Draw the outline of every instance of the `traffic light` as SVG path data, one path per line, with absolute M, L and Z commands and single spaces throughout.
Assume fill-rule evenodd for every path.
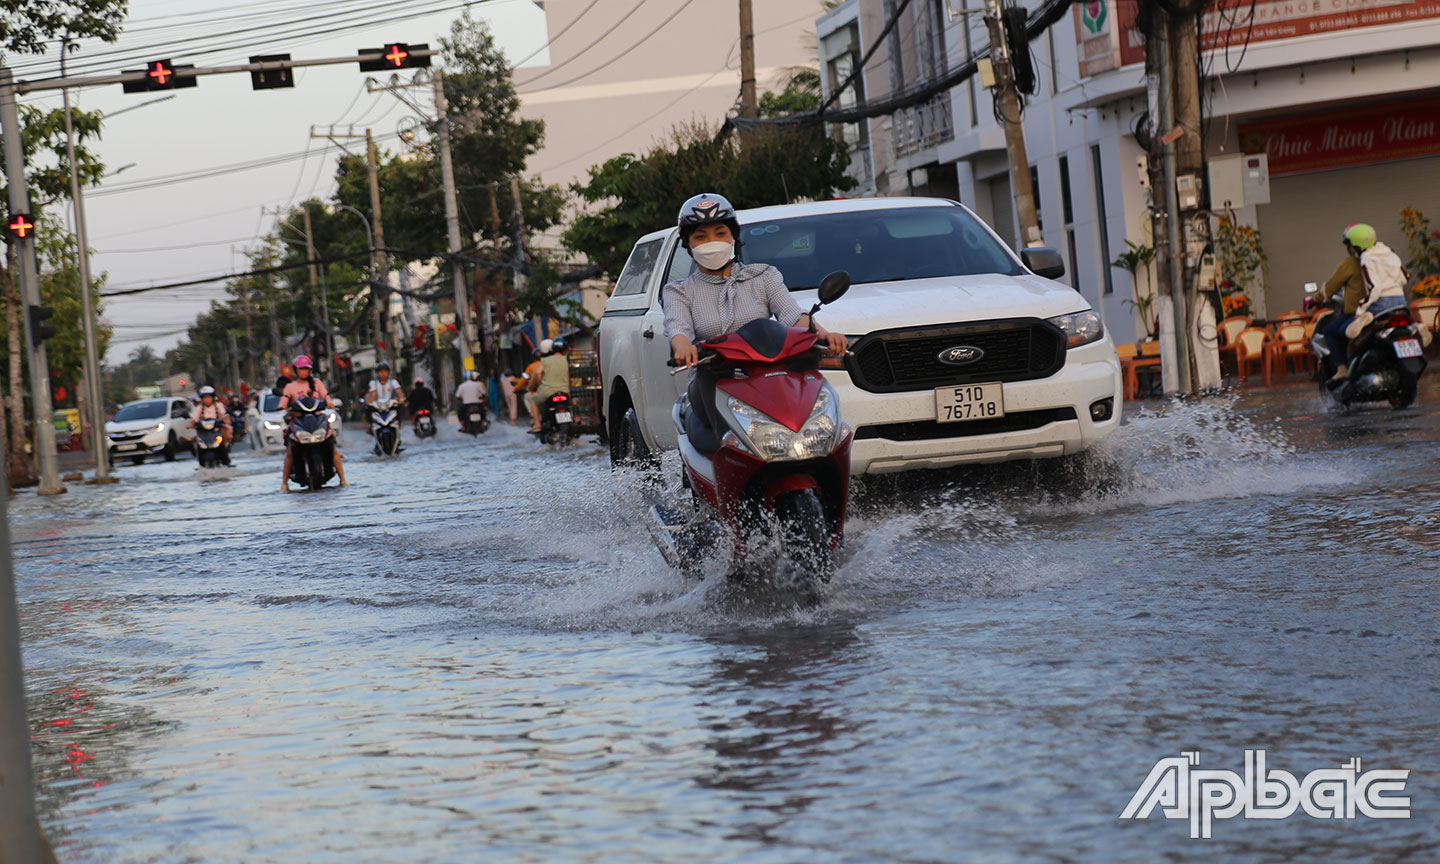
M 45 322 L 55 314 L 52 307 L 41 305 L 27 305 L 27 312 L 29 319 L 31 338 L 37 344 L 55 335 L 57 331 L 54 326 Z
M 194 65 L 175 65 L 168 59 L 148 61 L 145 70 L 126 70 L 126 74 L 144 71 L 147 76 L 142 80 L 122 82 L 123 92 L 139 92 L 176 89 L 197 86 L 198 80 L 194 74 L 183 74 L 188 70 L 194 70 Z
M 29 214 L 15 214 L 10 219 L 7 224 L 8 229 L 13 236 L 18 239 L 28 239 L 33 235 L 35 228 L 33 217 Z
M 429 53 L 419 57 L 415 56 L 415 52 L 429 52 L 428 43 L 409 45 L 405 43 L 389 43 L 382 48 L 360 49 L 360 55 L 383 55 L 378 59 L 363 59 L 359 61 L 360 72 L 373 72 L 409 68 L 427 68 L 431 66 Z
M 291 88 L 295 86 L 292 68 L 283 68 L 271 70 L 251 71 L 252 90 Z M 287 54 L 253 56 L 249 58 L 250 64 L 261 63 L 287 61 L 291 60 L 291 55 Z

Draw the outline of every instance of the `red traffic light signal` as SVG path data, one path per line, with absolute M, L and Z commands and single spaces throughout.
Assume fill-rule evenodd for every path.
M 14 236 L 19 239 L 26 239 L 34 232 L 35 226 L 32 218 L 30 214 L 15 214 L 10 220 L 7 227 Z
M 405 43 L 388 43 L 383 48 L 361 49 L 359 53 L 363 56 L 370 55 L 380 55 L 378 59 L 363 59 L 359 61 L 360 72 L 371 72 L 393 70 L 404 68 L 427 68 L 431 66 L 428 44 L 424 43 L 412 45 Z M 416 52 L 425 52 L 424 56 L 415 56 Z
M 146 77 L 142 80 L 122 82 L 123 92 L 141 92 L 157 90 L 166 90 L 197 86 L 197 76 L 181 74 L 186 70 L 193 70 L 193 65 L 175 65 L 168 59 L 148 61 L 144 71 Z M 127 70 L 127 75 L 141 70 Z

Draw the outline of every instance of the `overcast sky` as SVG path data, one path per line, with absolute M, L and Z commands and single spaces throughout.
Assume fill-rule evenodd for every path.
M 67 60 L 71 74 L 105 74 L 141 68 L 148 58 L 205 66 L 244 63 L 253 54 L 289 53 L 295 59 L 346 56 L 387 41 L 428 42 L 433 49 L 465 6 L 487 21 L 511 62 L 533 55 L 514 73 L 526 115 L 547 121 L 546 145 L 527 168 L 552 183 L 568 183 L 614 154 L 643 151 L 679 121 L 721 119 L 738 98 L 738 11 L 734 0 L 487 0 L 469 3 L 453 0 L 131 0 L 125 32 L 115 45 L 89 41 Z M 85 195 L 94 270 L 108 274 L 107 289 L 159 284 L 221 274 L 244 267 L 241 251 L 273 228 L 274 217 L 263 212 L 334 191 L 335 145 L 311 137 L 311 125 L 369 127 L 390 151 L 398 129 L 414 120 L 414 112 L 387 93 L 365 93 L 365 76 L 352 64 L 297 70 L 295 89 L 252 91 L 247 75 L 207 76 L 167 101 L 136 108 L 165 93 L 123 93 L 119 84 L 71 91 L 75 107 L 111 113 L 97 150 L 111 171 L 122 170 Z M 186 325 L 225 293 L 218 284 L 105 300 L 105 318 L 116 327 L 108 362 L 120 362 L 141 343 L 163 351 L 179 341 Z M 754 4 L 757 64 L 763 88 L 783 66 L 814 62 L 813 23 L 822 11 L 818 0 L 761 0 Z M 58 75 L 58 49 L 39 58 L 11 58 L 17 78 L 32 80 Z M 60 107 L 58 91 L 21 96 L 23 103 Z

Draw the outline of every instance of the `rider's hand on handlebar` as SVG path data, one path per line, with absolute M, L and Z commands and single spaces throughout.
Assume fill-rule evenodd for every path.
M 839 356 L 844 355 L 848 348 L 848 341 L 844 335 L 831 332 L 826 332 L 822 337 L 831 354 Z
M 691 344 L 680 348 L 676 348 L 674 352 L 674 358 L 677 365 L 688 367 L 693 367 L 698 363 L 699 357 L 699 350 L 695 345 Z

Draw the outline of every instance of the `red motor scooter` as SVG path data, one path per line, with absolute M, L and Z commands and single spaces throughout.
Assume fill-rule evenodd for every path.
M 717 376 L 713 413 L 724 420 L 722 428 L 712 429 L 683 395 L 671 413 L 678 432 L 683 485 L 691 491 L 690 516 L 660 504 L 653 507 L 657 544 L 669 564 L 694 572 L 719 543 L 730 542 L 735 550 L 733 577 L 769 572 L 780 582 L 813 584 L 830 578 L 834 551 L 842 540 L 850 475 L 851 429 L 841 421 L 837 394 L 817 369 L 823 352 L 813 328 L 814 313 L 843 295 L 849 286 L 849 275 L 840 270 L 826 277 L 819 288 L 819 301 L 811 310 L 811 329 L 788 328 L 773 319 L 753 320 L 732 333 L 700 344 L 701 364 Z

